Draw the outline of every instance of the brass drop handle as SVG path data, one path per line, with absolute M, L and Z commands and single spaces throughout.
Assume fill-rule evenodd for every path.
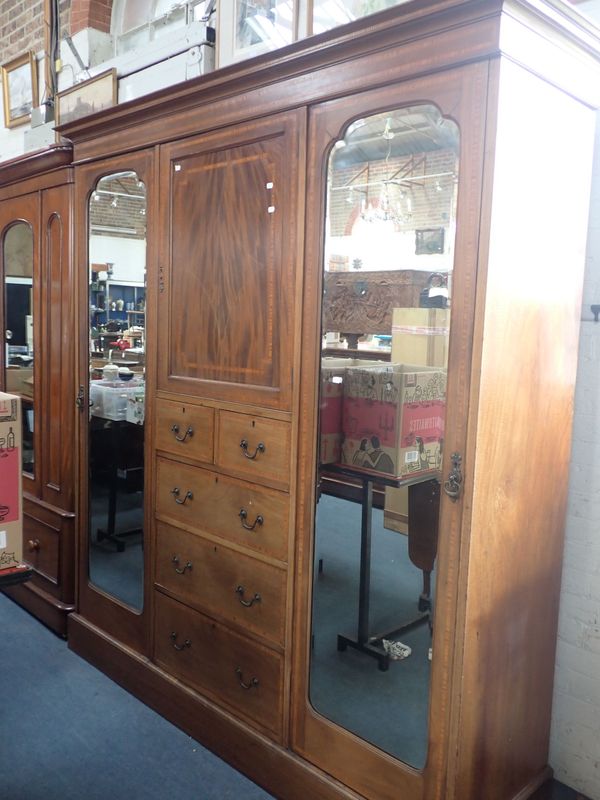
M 31 552 L 35 552 L 40 550 L 41 546 L 39 539 L 32 539 L 28 540 L 28 550 Z
M 172 424 L 171 431 L 174 435 L 175 439 L 179 442 L 185 443 L 187 439 L 192 437 L 194 433 L 192 426 L 190 425 L 187 429 L 183 436 L 179 436 L 180 427 L 176 424 Z
M 235 672 L 238 678 L 240 685 L 243 689 L 247 690 L 258 687 L 259 681 L 257 677 L 252 677 L 249 683 L 245 683 L 243 679 L 243 675 L 242 671 L 240 667 L 236 667 Z
M 177 643 L 178 633 L 174 631 L 170 635 L 170 639 L 175 650 L 180 651 L 191 647 L 191 641 L 187 638 L 182 645 Z
M 191 500 L 193 499 L 193 492 L 189 490 L 186 493 L 183 499 L 179 499 L 180 491 L 178 487 L 174 487 L 171 491 L 171 494 L 173 494 L 177 504 L 184 505 L 188 499 Z
M 241 520 L 242 527 L 247 530 L 251 531 L 255 529 L 257 525 L 262 526 L 264 522 L 264 519 L 262 515 L 258 515 L 255 519 L 254 523 L 250 524 L 246 523 L 246 521 L 248 514 L 246 510 L 242 508 L 239 513 L 239 516 Z
M 247 600 L 243 599 L 244 597 L 245 589 L 242 585 L 238 585 L 234 591 L 239 595 L 239 601 L 242 605 L 246 607 L 250 607 L 256 602 L 261 602 L 261 596 L 259 593 L 255 593 L 251 600 Z
M 245 457 L 251 460 L 256 459 L 259 453 L 264 453 L 266 448 L 263 442 L 259 442 L 253 454 L 248 453 L 248 442 L 245 438 L 240 441 L 240 447 L 242 450 Z
M 185 574 L 186 570 L 192 570 L 192 562 L 188 561 L 183 568 L 178 566 L 180 562 L 178 555 L 173 555 L 171 560 L 175 567 L 175 572 L 178 574 Z
M 451 454 L 452 468 L 448 477 L 443 486 L 445 494 L 454 502 L 458 499 L 462 490 L 463 477 L 462 475 L 461 466 L 462 458 L 459 453 L 456 452 Z

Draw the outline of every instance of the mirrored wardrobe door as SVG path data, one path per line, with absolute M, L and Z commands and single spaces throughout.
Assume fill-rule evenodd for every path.
M 82 413 L 80 429 L 82 492 L 81 512 L 87 524 L 80 565 L 82 614 L 136 648 L 143 648 L 146 624 L 144 620 L 148 528 L 146 515 L 148 471 L 147 424 L 147 289 L 148 159 L 138 157 L 125 163 L 120 160 L 79 173 L 81 213 L 85 214 L 86 239 L 78 245 L 85 256 L 80 274 L 80 353 Z
M 36 453 L 39 457 L 39 434 L 36 430 L 36 393 L 35 386 L 39 379 L 39 364 L 36 373 L 35 356 L 38 351 L 39 299 L 38 244 L 34 237 L 39 211 L 36 195 L 32 195 L 13 201 L 0 203 L 0 254 L 3 289 L 2 298 L 3 350 L 1 360 L 3 367 L 2 385 L 7 392 L 18 395 L 22 403 L 22 466 L 25 491 L 35 492 L 39 482 L 39 472 L 36 468 Z
M 478 193 L 470 191 L 481 179 L 481 147 L 474 144 L 484 120 L 471 104 L 481 75 L 474 69 L 327 104 L 315 110 L 310 124 L 315 158 L 322 158 L 323 171 L 312 176 L 308 195 L 321 198 L 308 220 L 304 330 L 315 330 L 305 340 L 302 401 L 312 408 L 301 431 L 300 463 L 305 464 L 299 486 L 304 530 L 308 532 L 304 610 L 307 618 L 304 679 L 297 686 L 305 701 L 297 710 L 295 730 L 298 749 L 315 763 L 342 777 L 366 797 L 422 797 L 428 773 L 439 775 L 448 727 L 448 693 L 454 626 L 460 499 L 442 492 L 455 453 L 464 453 L 468 384 L 468 354 L 472 328 L 475 251 L 466 245 L 475 240 L 479 216 Z M 306 301 L 311 295 L 318 299 L 316 311 Z

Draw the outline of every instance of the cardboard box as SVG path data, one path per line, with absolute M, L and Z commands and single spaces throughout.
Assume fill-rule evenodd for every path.
M 0 570 L 14 567 L 22 562 L 22 458 L 21 445 L 22 441 L 21 400 L 16 396 L 0 392 Z
M 392 322 L 391 360 L 395 363 L 411 363 L 446 368 L 447 364 L 450 317 L 450 309 L 420 308 L 394 308 Z M 384 516 L 384 527 L 402 533 L 408 533 L 408 487 L 393 488 L 386 486 L 385 493 Z
M 450 319 L 450 310 L 446 309 L 420 308 L 394 308 L 392 318 L 391 362 L 396 363 L 407 363 L 446 368 L 448 353 L 448 339 Z
M 406 365 L 391 365 L 386 367 L 365 367 L 348 370 L 345 378 L 342 413 L 342 463 L 395 478 L 425 476 L 440 470 L 444 433 L 446 371 L 441 369 Z
M 342 428 L 342 408 L 345 377 L 348 369 L 377 365 L 382 365 L 384 362 L 376 362 L 364 359 L 340 358 L 322 358 L 321 371 L 320 415 L 319 442 L 319 459 L 321 464 L 335 463 L 341 461 L 341 446 L 343 437 Z

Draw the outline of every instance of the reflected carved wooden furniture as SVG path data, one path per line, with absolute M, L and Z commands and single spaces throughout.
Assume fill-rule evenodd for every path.
M 33 273 L 34 358 L 33 375 L 27 370 L 27 379 L 18 393 L 32 405 L 34 415 L 33 442 L 34 459 L 33 474 L 23 474 L 23 515 L 24 557 L 33 567 L 33 577 L 24 585 L 7 588 L 5 592 L 63 637 L 67 633 L 67 615 L 75 608 L 75 505 L 74 426 L 75 374 L 72 295 L 71 224 L 73 172 L 71 166 L 72 148 L 66 145 L 57 145 L 25 156 L 3 165 L 0 171 L 0 236 L 3 240 L 7 231 L 16 220 L 22 220 L 32 227 L 34 248 Z M 4 375 L 4 346 L 0 355 L 0 375 Z M 5 326 L 0 303 L 0 329 L 4 331 Z M 7 379 L 12 381 L 16 377 L 9 369 Z M 8 267 L 0 264 L 0 275 Z
M 546 778 L 552 687 L 582 260 L 571 259 L 568 287 L 563 280 L 564 253 L 583 253 L 588 173 L 599 85 L 596 35 L 588 31 L 582 48 L 570 10 L 541 2 L 409 2 L 286 49 L 71 123 L 60 130 L 75 143 L 77 251 L 85 264 L 87 202 L 98 175 L 134 168 L 148 186 L 147 419 L 147 495 L 151 504 L 144 610 L 140 615 L 95 593 L 87 581 L 86 544 L 82 539 L 78 612 L 69 618 L 70 646 L 281 799 L 525 800 Z M 441 495 L 427 762 L 422 770 L 413 769 L 318 714 L 311 705 L 309 679 L 323 259 L 328 159 L 334 144 L 358 118 L 421 103 L 432 104 L 460 130 L 460 162 L 442 487 L 456 453 L 462 454 L 462 496 Z M 570 170 L 547 170 L 569 134 Z M 557 191 L 578 205 L 566 219 L 555 201 Z M 542 37 L 548 50 L 538 58 L 534 44 Z M 79 333 L 87 341 L 87 318 Z
M 367 334 L 391 334 L 393 309 L 399 307 L 418 307 L 420 291 L 427 286 L 429 273 L 415 270 L 396 270 L 398 271 L 356 272 L 326 272 L 324 278 L 323 315 L 324 332 L 338 332 L 348 339 L 349 347 L 356 347 L 357 338 Z

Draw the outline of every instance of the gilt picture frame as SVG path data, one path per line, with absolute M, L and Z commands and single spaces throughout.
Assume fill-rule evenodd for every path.
M 33 52 L 27 52 L 1 65 L 2 77 L 4 120 L 5 127 L 10 128 L 17 127 L 30 121 L 32 109 L 38 105 L 38 90 L 37 63 Z

